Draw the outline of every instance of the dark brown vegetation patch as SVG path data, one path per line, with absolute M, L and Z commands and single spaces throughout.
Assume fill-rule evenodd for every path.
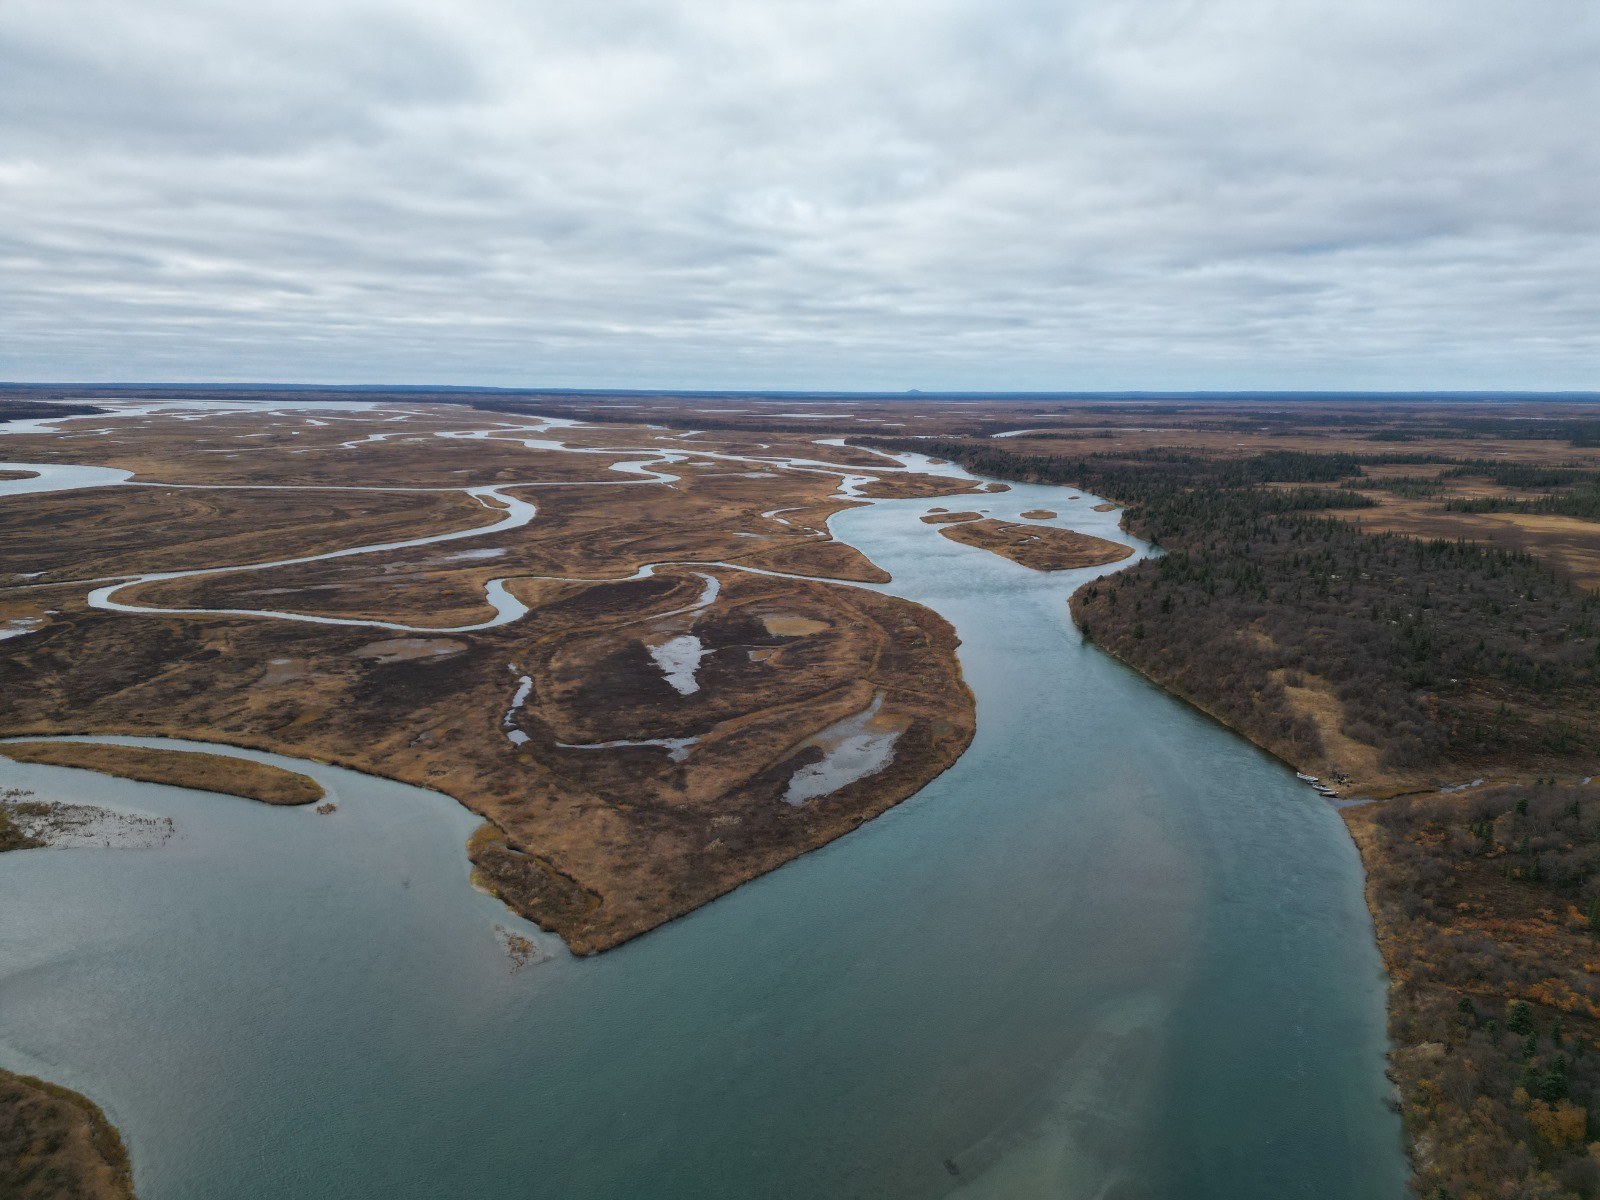
M 1368 892 L 1391 981 L 1392 1060 L 1422 1196 L 1485 1200 L 1508 1196 L 1574 1200 L 1600 1192 L 1600 1162 L 1588 1148 L 1600 1135 L 1600 799 L 1600 787 L 1541 784 L 1476 788 L 1450 794 L 1400 798 L 1345 813 L 1368 867 Z

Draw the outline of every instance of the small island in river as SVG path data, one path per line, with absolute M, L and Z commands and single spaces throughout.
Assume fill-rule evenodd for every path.
M 1132 547 L 1068 529 L 985 519 L 944 526 L 939 531 L 946 538 L 991 551 L 1034 570 L 1053 571 L 1104 565 L 1120 561 L 1134 555 Z
M 324 798 L 323 787 L 303 774 L 243 758 L 204 753 L 73 741 L 40 741 L 0 743 L 0 755 L 18 761 L 79 768 L 140 781 L 233 795 L 274 805 L 305 805 Z

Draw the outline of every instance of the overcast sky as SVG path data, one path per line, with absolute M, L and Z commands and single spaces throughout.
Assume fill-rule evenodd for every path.
M 1600 388 L 1600 6 L 1583 0 L 550 0 L 0 0 L 0 378 L 484 383 L 505 385 L 1036 389 L 1291 387 Z

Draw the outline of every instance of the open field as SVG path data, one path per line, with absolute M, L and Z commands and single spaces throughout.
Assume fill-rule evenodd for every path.
M 127 486 L 8 497 L 0 509 L 0 543 L 6 547 L 5 569 L 9 583 L 29 579 L 37 586 L 64 581 L 183 569 L 199 561 L 225 564 L 259 562 L 327 552 L 351 545 L 398 539 L 420 525 L 434 531 L 465 530 L 493 523 L 489 512 L 461 492 L 387 492 L 169 489 Z
M 1600 521 L 1565 515 L 1535 512 L 1471 512 L 1448 509 L 1448 502 L 1481 496 L 1484 490 L 1464 482 L 1444 486 L 1433 496 L 1425 499 L 1405 497 L 1382 491 L 1362 491 L 1378 502 L 1375 508 L 1353 513 L 1352 518 L 1365 528 L 1376 532 L 1389 531 L 1420 539 L 1463 539 L 1537 555 L 1586 588 L 1600 589 Z

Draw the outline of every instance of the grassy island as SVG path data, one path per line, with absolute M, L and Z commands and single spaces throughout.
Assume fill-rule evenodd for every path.
M 139 781 L 234 795 L 274 805 L 305 805 L 322 799 L 325 793 L 321 785 L 305 775 L 268 764 L 216 754 L 67 741 L 40 741 L 0 745 L 0 754 L 17 761 L 85 769 Z
M 1109 564 L 1129 557 L 1135 552 L 1129 546 L 1062 528 L 985 519 L 965 523 L 948 525 L 940 529 L 942 536 L 958 542 L 988 550 L 1034 570 L 1054 571 Z

